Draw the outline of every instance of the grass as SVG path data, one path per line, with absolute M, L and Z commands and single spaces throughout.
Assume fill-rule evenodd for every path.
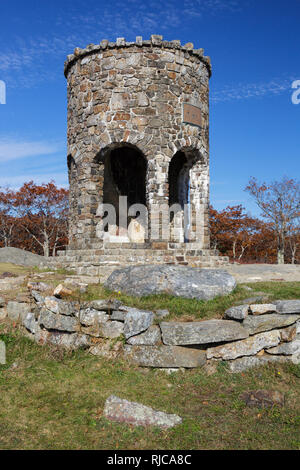
M 8 272 L 12 273 L 16 275 L 25 275 L 29 273 L 29 268 L 23 266 L 19 266 L 11 263 L 0 263 L 0 275 L 4 273 L 4 272 Z
M 0 338 L 6 342 L 8 363 L 0 368 L 0 449 L 79 449 L 135 450 L 154 449 L 163 450 L 182 449 L 242 450 L 246 449 L 273 450 L 277 449 L 300 450 L 300 389 L 299 384 L 300 366 L 285 364 L 279 366 L 269 365 L 240 374 L 229 374 L 222 362 L 216 374 L 209 376 L 201 369 L 188 370 L 167 376 L 164 371 L 143 369 L 129 365 L 121 360 L 110 361 L 92 356 L 83 351 L 64 353 L 50 346 L 40 347 L 20 335 L 19 330 L 2 323 L 0 327 Z M 149 427 L 145 428 L 109 422 L 102 415 L 105 400 L 112 394 L 147 405 L 166 412 L 179 414 L 183 419 L 183 423 L 169 431 Z M 240 398 L 241 392 L 263 388 L 279 390 L 286 394 L 286 406 L 268 409 L 248 408 Z

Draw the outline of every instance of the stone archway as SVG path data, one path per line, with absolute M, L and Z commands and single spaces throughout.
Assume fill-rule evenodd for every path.
M 128 227 L 132 226 L 131 221 L 136 219 L 140 214 L 123 216 L 120 212 L 120 197 L 127 198 L 127 205 L 128 209 L 136 204 L 142 205 L 146 207 L 146 189 L 147 161 L 143 154 L 137 147 L 130 144 L 121 143 L 119 144 L 114 144 L 108 147 L 101 152 L 101 160 L 104 165 L 103 200 L 103 204 L 108 204 L 114 207 L 116 218 L 114 227 L 106 226 L 104 231 L 109 232 L 122 238 L 120 241 L 132 241 L 128 236 Z M 113 237 L 107 237 L 108 240 Z

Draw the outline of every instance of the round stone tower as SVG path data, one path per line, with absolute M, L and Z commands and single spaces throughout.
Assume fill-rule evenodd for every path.
M 210 58 L 203 56 L 203 49 L 194 49 L 192 42 L 182 46 L 178 40 L 164 41 L 162 36 L 152 35 L 150 41 L 137 37 L 135 42 L 126 42 L 124 38 L 118 38 L 115 44 L 104 39 L 99 45 L 89 45 L 84 49 L 76 48 L 65 64 L 65 74 L 68 84 L 68 160 L 70 191 L 69 246 L 72 250 L 103 248 L 118 240 L 128 247 L 139 242 L 144 248 L 166 250 L 182 247 L 209 250 L 208 208 L 209 204 L 209 80 L 211 73 Z M 130 232 L 133 222 L 141 233 L 140 239 L 136 231 Z M 125 218 L 121 209 L 125 204 L 130 209 Z M 115 208 L 115 216 L 110 216 L 108 207 Z M 141 218 L 142 206 L 147 209 Z

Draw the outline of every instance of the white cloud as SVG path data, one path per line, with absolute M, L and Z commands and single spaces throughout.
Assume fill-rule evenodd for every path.
M 0 163 L 6 162 L 19 159 L 31 157 L 47 155 L 56 153 L 60 150 L 60 146 L 57 144 L 53 144 L 45 142 L 23 141 L 16 141 L 12 140 L 0 139 Z
M 276 78 L 267 82 L 261 83 L 251 83 L 237 84 L 234 86 L 229 86 L 225 87 L 221 90 L 213 91 L 211 97 L 211 101 L 215 103 L 234 100 L 242 100 L 250 98 L 258 97 L 262 97 L 268 95 L 278 95 L 283 93 L 291 89 L 291 84 L 294 78 Z

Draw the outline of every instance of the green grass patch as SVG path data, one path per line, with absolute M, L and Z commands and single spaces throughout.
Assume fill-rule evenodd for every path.
M 153 295 L 142 297 L 138 297 L 130 296 L 120 292 L 113 292 L 105 288 L 101 285 L 89 285 L 87 293 L 79 296 L 83 303 L 85 302 L 97 299 L 118 299 L 124 304 L 129 306 L 147 310 L 154 310 L 167 309 L 170 313 L 168 320 L 173 319 L 181 319 L 182 321 L 197 320 L 215 318 L 222 318 L 226 310 L 233 305 L 237 305 L 246 299 L 256 297 L 257 293 L 264 292 L 267 294 L 266 298 L 268 302 L 278 299 L 295 299 L 300 298 L 300 282 L 287 282 L 283 283 L 277 282 L 270 282 L 266 283 L 244 284 L 254 290 L 250 291 L 246 290 L 242 284 L 238 285 L 230 295 L 220 296 L 208 301 L 202 301 L 195 299 L 185 299 L 181 297 L 176 297 L 165 294 Z

